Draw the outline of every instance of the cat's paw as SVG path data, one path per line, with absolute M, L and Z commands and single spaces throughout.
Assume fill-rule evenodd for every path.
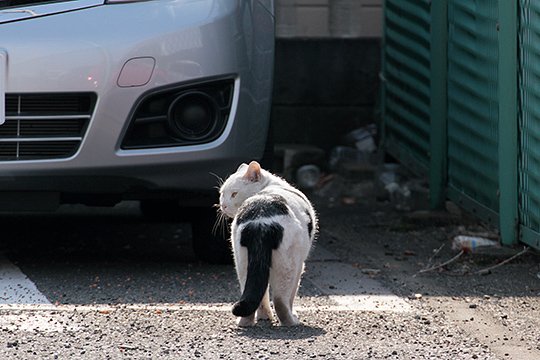
M 237 325 L 240 327 L 251 327 L 255 325 L 255 320 L 253 316 L 248 316 L 250 317 L 242 317 L 237 320 Z
M 258 322 L 260 320 L 267 321 L 271 321 L 273 320 L 273 316 L 271 312 L 267 311 L 265 311 L 257 310 L 256 314 L 256 318 Z
M 301 323 L 297 316 L 293 314 L 288 319 L 281 321 L 280 319 L 280 326 L 288 327 L 297 326 L 301 325 Z

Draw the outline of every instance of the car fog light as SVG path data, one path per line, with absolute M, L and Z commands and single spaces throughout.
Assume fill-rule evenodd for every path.
M 169 109 L 168 116 L 169 125 L 175 134 L 181 138 L 189 140 L 197 140 L 203 138 L 212 132 L 217 122 L 217 118 L 219 113 L 217 104 L 211 97 L 204 93 L 195 91 L 183 94 L 173 101 Z
M 214 141 L 223 133 L 229 117 L 233 101 L 234 85 L 234 79 L 214 79 L 203 81 L 189 84 L 182 84 L 172 87 L 158 89 L 143 96 L 137 103 L 121 146 L 122 150 L 196 145 Z

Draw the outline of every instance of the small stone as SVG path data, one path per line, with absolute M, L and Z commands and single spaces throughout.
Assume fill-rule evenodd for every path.
M 367 268 L 363 268 L 365 269 L 361 269 L 361 271 L 363 274 L 370 275 L 377 275 L 382 271 L 378 269 Z
M 473 309 L 477 308 L 477 304 L 471 303 L 473 304 L 469 304 L 469 308 Z

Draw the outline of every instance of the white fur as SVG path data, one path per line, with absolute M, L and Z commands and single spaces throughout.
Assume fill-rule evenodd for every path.
M 246 201 L 262 195 L 256 195 L 262 190 L 280 195 L 287 200 L 289 214 L 253 221 L 258 222 L 279 223 L 284 229 L 282 241 L 277 250 L 272 251 L 272 263 L 270 271 L 269 285 L 275 309 L 281 325 L 290 326 L 299 324 L 299 320 L 293 310 L 293 302 L 297 292 L 304 267 L 304 263 L 308 256 L 313 243 L 317 227 L 315 211 L 305 196 L 291 193 L 291 191 L 301 194 L 298 190 L 279 177 L 259 168 L 256 162 L 255 170 L 259 176 L 255 181 L 247 176 L 252 169 L 253 161 L 250 165 L 242 164 L 235 173 L 225 181 L 220 190 L 220 209 L 225 215 L 234 218 L 240 206 Z M 237 274 L 239 279 L 241 289 L 243 293 L 247 275 L 247 248 L 240 246 L 240 236 L 243 228 L 247 223 L 237 225 L 235 218 L 231 228 L 231 238 Z M 256 313 L 257 319 L 272 319 L 268 289 Z M 252 326 L 255 322 L 254 316 L 240 318 L 238 324 L 242 326 Z M 308 223 L 314 219 L 312 237 L 308 233 Z

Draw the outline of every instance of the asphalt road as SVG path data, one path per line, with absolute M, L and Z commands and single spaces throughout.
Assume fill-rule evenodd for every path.
M 251 329 L 238 328 L 229 308 L 240 296 L 233 266 L 200 264 L 191 251 L 189 224 L 148 221 L 142 217 L 135 203 L 126 203 L 114 209 L 89 209 L 75 206 L 65 207 L 58 214 L 0 215 L 0 359 L 11 359 L 311 359 L 540 359 L 540 301 L 539 257 L 532 252 L 507 269 L 513 274 L 509 278 L 504 270 L 484 277 L 460 277 L 455 273 L 465 265 L 470 267 L 489 265 L 496 257 L 483 257 L 481 262 L 468 258 L 445 270 L 418 276 L 417 272 L 455 227 L 398 227 L 400 215 L 365 204 L 321 209 L 321 234 L 307 267 L 296 305 L 302 325 L 290 328 L 279 327 L 276 322 L 261 322 Z M 451 254 L 441 251 L 435 262 Z M 524 280 L 516 281 L 516 273 Z

